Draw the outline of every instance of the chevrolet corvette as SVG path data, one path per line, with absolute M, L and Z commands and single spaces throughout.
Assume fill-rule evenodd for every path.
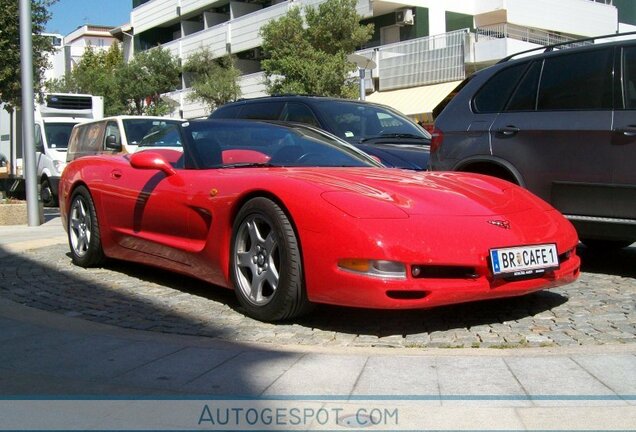
M 578 238 L 571 224 L 554 208 L 522 188 L 500 179 L 468 173 L 420 172 L 382 167 L 375 159 L 334 136 L 308 125 L 238 120 L 202 120 L 170 125 L 165 135 L 178 136 L 179 148 L 148 149 L 134 154 L 86 156 L 73 161 L 65 168 L 60 185 L 60 208 L 74 264 L 86 267 L 99 266 L 108 258 L 132 261 L 186 274 L 234 291 L 246 314 L 262 321 L 278 321 L 293 318 L 309 311 L 314 303 L 324 303 L 355 307 L 394 309 L 428 308 L 441 305 L 521 295 L 573 282 L 578 276 L 580 261 L 576 253 Z

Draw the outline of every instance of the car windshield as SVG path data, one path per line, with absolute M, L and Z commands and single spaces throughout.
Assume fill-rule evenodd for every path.
M 161 119 L 122 119 L 123 124 L 127 139 L 129 145 L 141 145 L 143 139 L 148 135 L 153 134 L 162 129 L 170 125 L 176 125 L 180 124 L 181 120 Z M 165 143 L 158 143 L 162 139 L 150 139 L 143 145 L 166 146 L 180 146 L 180 144 L 164 142 Z
M 384 107 L 370 104 L 342 101 L 336 103 L 324 101 L 320 103 L 324 120 L 336 135 L 352 143 L 360 143 L 373 138 L 384 137 L 405 138 L 429 140 L 430 134 L 399 113 Z
M 255 121 L 227 120 L 210 120 L 206 121 L 195 121 L 183 124 L 185 146 L 188 164 L 199 169 L 245 167 L 368 167 L 381 165 L 369 156 L 347 143 L 329 134 L 305 125 L 285 125 Z
M 44 128 L 48 147 L 52 149 L 65 151 L 68 147 L 68 143 L 71 132 L 76 123 L 45 123 Z

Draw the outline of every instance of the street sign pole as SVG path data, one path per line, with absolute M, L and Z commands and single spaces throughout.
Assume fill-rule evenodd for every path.
M 37 183 L 35 143 L 34 134 L 34 104 L 32 44 L 32 17 L 30 0 L 20 0 L 20 33 L 22 101 L 23 131 L 23 156 L 28 222 L 28 226 L 38 226 L 41 222 Z

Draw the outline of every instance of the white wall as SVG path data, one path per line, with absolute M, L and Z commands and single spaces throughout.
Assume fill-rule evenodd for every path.
M 615 33 L 617 28 L 617 9 L 612 6 L 585 0 L 507 0 L 505 6 L 508 12 L 508 22 L 519 25 L 584 36 L 592 36 Z

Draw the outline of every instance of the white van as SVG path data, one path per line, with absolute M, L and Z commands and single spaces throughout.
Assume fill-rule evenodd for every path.
M 69 139 L 73 128 L 76 124 L 103 117 L 103 98 L 98 96 L 75 94 L 46 94 L 44 103 L 37 105 L 35 113 L 35 143 L 37 159 L 37 175 L 40 186 L 41 199 L 45 206 L 56 206 L 58 199 L 58 188 L 60 176 L 66 164 L 66 153 Z
M 168 148 L 181 149 L 180 135 L 177 127 L 185 120 L 161 117 L 121 115 L 121 116 L 107 117 L 99 120 L 81 123 L 74 128 L 69 140 L 68 151 L 65 158 L 69 162 L 80 157 L 90 155 L 101 154 L 134 153 L 137 149 L 158 148 Z

